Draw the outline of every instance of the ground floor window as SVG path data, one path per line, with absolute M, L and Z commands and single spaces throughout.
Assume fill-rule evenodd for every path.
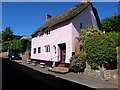
M 34 54 L 36 54 L 36 48 L 34 48 Z
M 45 47 L 45 52 L 50 52 L 50 45 L 43 46 Z
M 41 53 L 41 47 L 38 47 L 38 53 Z

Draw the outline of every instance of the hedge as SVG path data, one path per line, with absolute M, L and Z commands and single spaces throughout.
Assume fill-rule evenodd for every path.
M 115 40 L 110 37 L 106 35 L 101 35 L 97 36 L 94 36 L 90 37 L 85 40 L 84 48 L 86 53 L 86 58 L 87 62 L 91 65 L 92 69 L 98 69 L 98 67 L 104 65 L 107 69 L 110 68 L 114 68 L 112 64 L 116 61 L 116 45 Z

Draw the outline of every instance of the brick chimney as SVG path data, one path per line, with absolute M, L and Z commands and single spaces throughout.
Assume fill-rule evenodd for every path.
M 90 0 L 82 0 L 82 2 L 90 2 Z
M 50 14 L 46 14 L 46 20 L 47 22 L 50 18 L 51 19 L 52 16 Z

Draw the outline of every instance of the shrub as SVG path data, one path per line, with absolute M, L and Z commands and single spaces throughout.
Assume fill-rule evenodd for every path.
M 91 36 L 94 36 L 103 34 L 102 31 L 98 30 L 99 29 L 93 26 L 88 26 L 84 29 L 81 29 L 81 32 L 78 37 L 75 38 L 81 43 L 78 44 L 82 47 L 83 47 L 85 39 Z
M 120 20 L 119 17 L 120 19 L 120 14 L 116 14 L 112 16 L 104 19 L 100 21 L 102 22 L 101 23 L 102 29 L 106 31 L 107 32 L 111 32 L 115 31 L 116 32 L 120 32 L 120 23 L 119 25 Z
M 73 71 L 78 72 L 84 71 L 84 70 L 86 66 L 86 60 L 85 59 L 86 55 L 77 54 L 77 55 L 72 56 L 70 60 L 70 66 L 72 67 L 70 67 Z
M 109 32 L 107 33 L 106 34 L 106 35 L 112 38 L 113 38 L 116 43 L 116 46 L 120 46 L 120 32 Z
M 105 68 L 113 68 L 109 65 L 112 65 L 110 64 L 116 61 L 116 44 L 114 40 L 115 39 L 113 39 L 110 37 L 106 35 L 100 35 L 98 36 L 94 36 L 90 37 L 85 40 L 85 44 L 84 46 L 86 54 L 86 58 L 87 62 L 91 65 L 92 69 L 98 69 L 98 66 L 103 66 L 101 65 L 108 66 Z

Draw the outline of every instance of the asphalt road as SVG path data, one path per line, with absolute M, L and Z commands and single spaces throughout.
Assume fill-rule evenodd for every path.
M 50 88 L 48 89 L 53 88 L 70 88 L 70 89 L 74 88 L 74 89 L 76 88 L 82 90 L 96 90 L 91 88 L 90 88 L 86 86 L 71 82 L 54 76 L 53 75 L 45 74 L 41 72 L 39 72 L 27 67 L 11 61 L 6 59 L 2 59 L 2 90 L 19 90 L 17 89 L 26 90 L 24 89 L 29 90 L 29 89 L 36 90 L 40 90 L 46 88 L 44 89 Z

